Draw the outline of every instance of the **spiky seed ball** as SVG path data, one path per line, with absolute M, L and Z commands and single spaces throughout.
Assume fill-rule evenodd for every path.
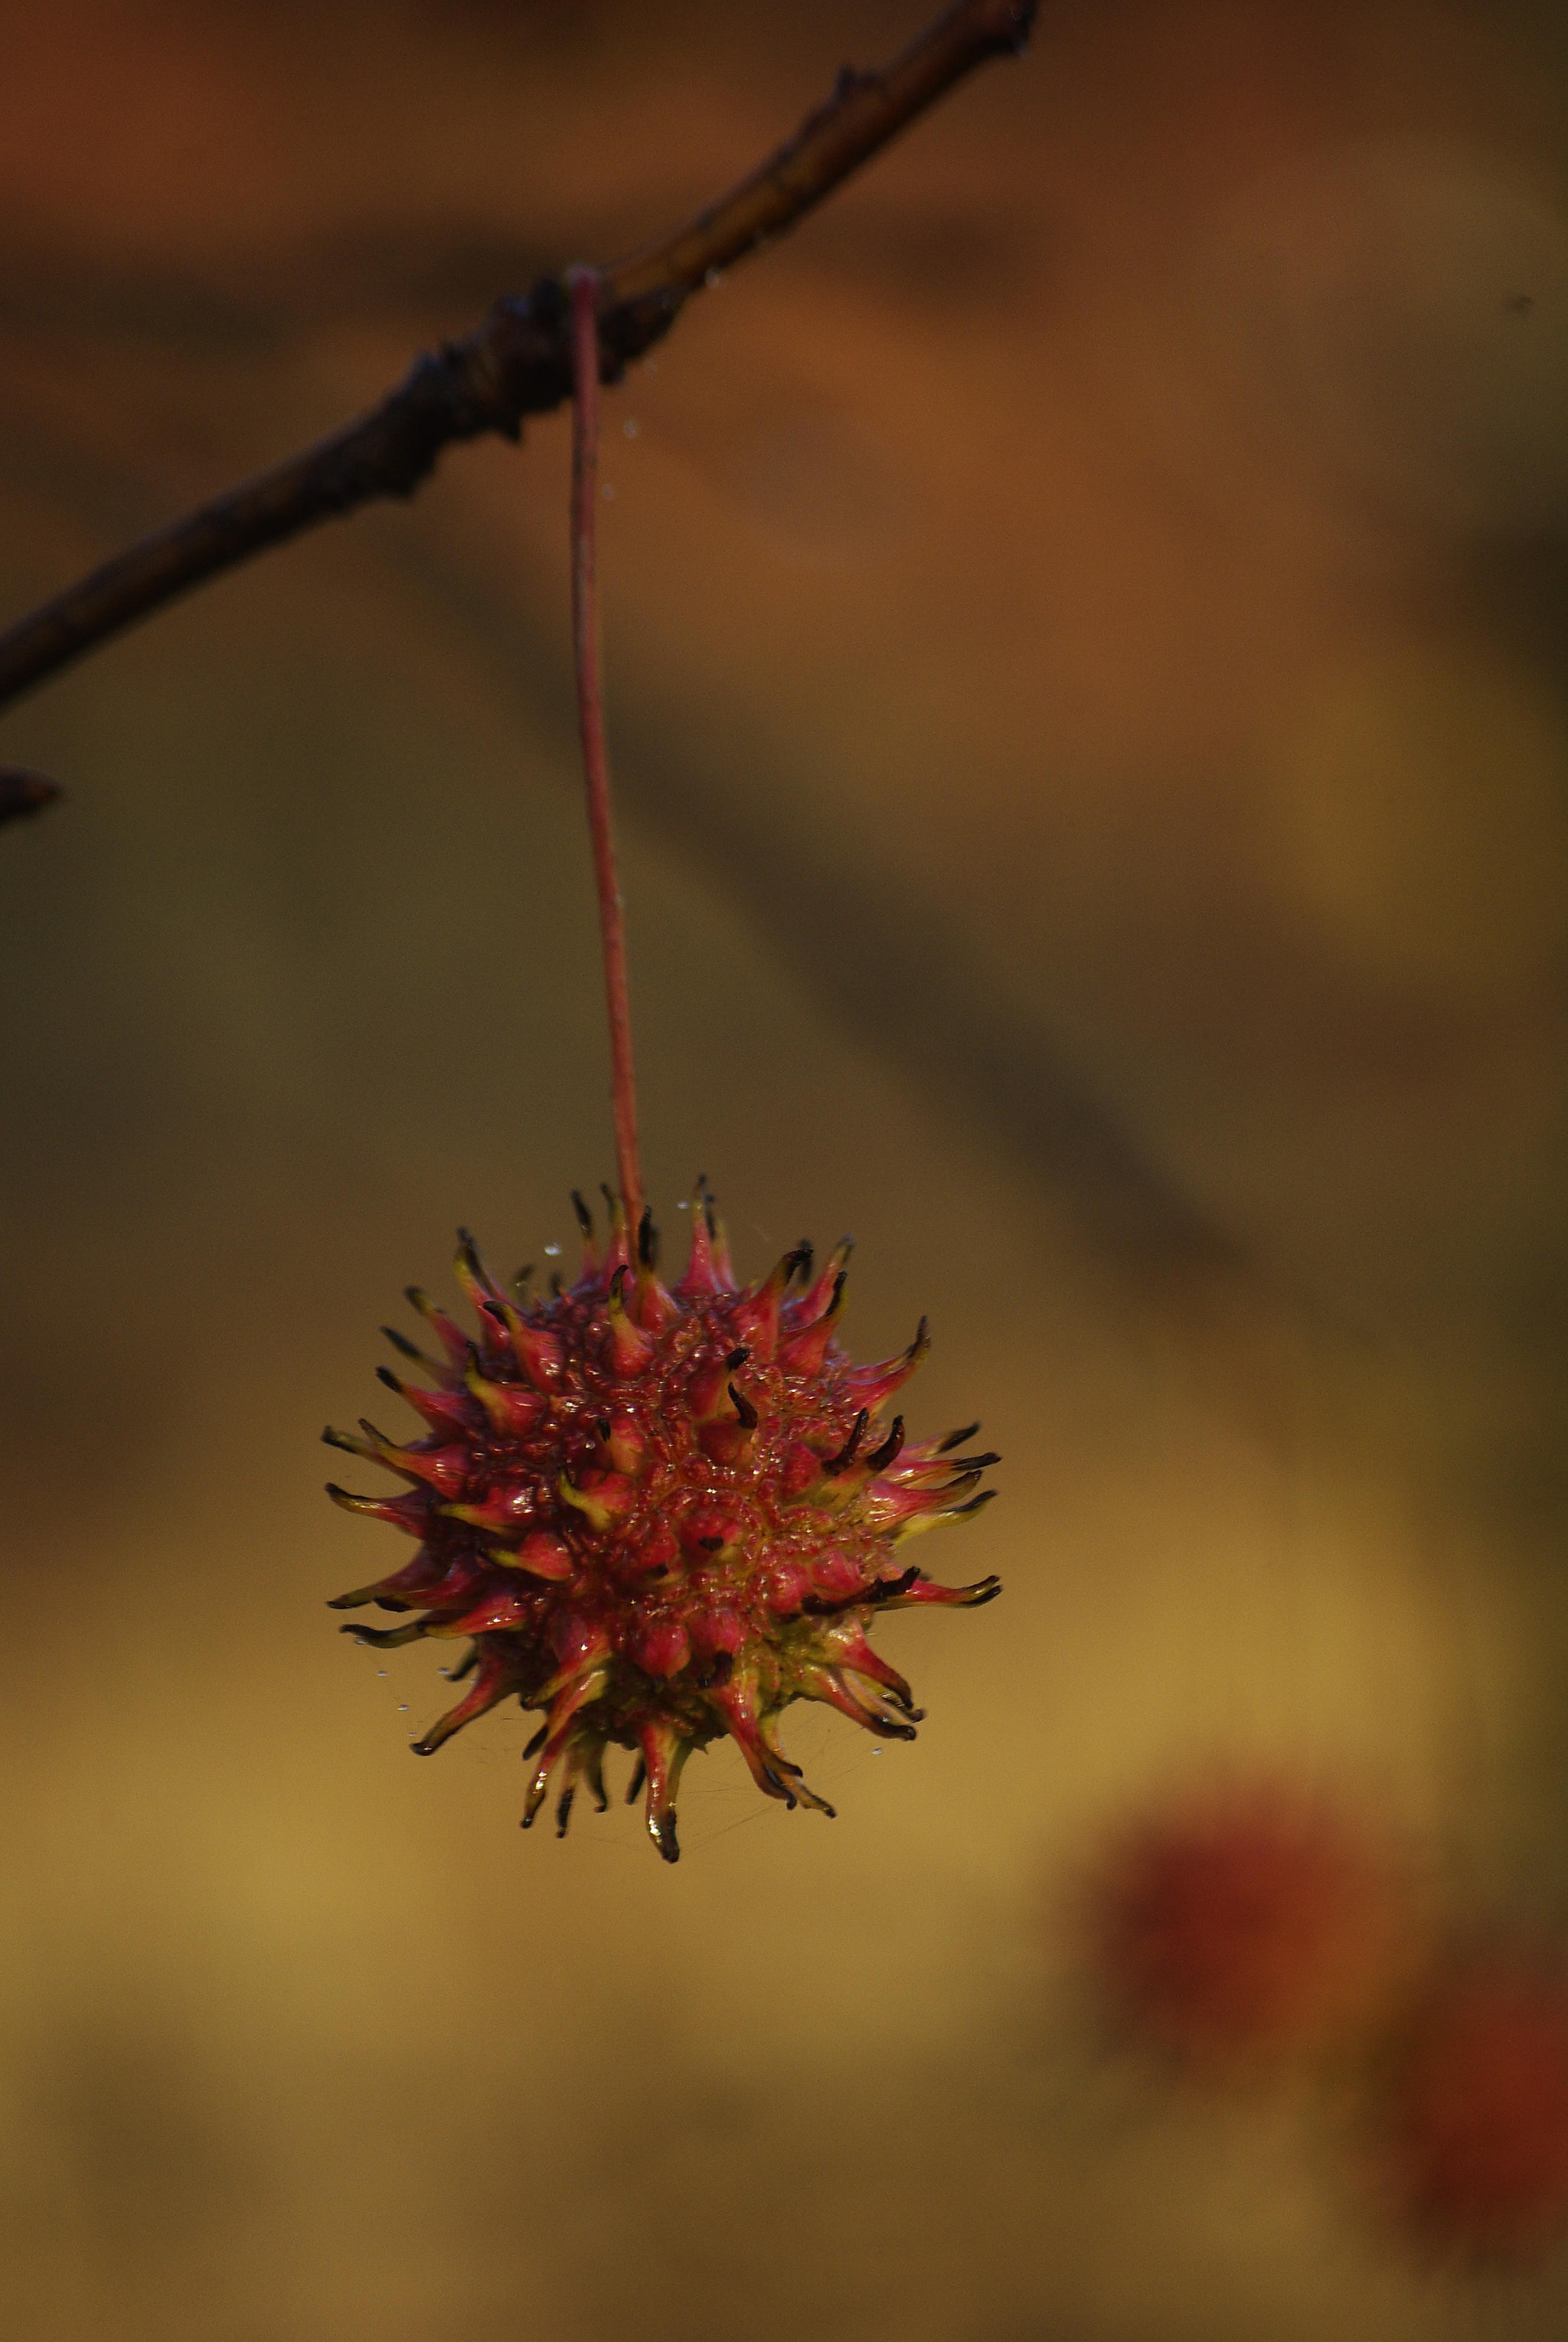
M 1363 1831 L 1327 1800 L 1279 1781 L 1216 1784 L 1144 1818 L 1123 1835 L 1102 1866 L 1091 1897 L 1090 1927 L 1100 1980 L 1123 2020 L 1140 2038 L 1194 2068 L 1271 2063 L 1323 2047 L 1362 2027 L 1379 2010 L 1412 1953 L 1405 1886 Z
M 1433 2245 L 1461 2253 L 1517 2252 L 1540 2247 L 1568 2224 L 1568 1981 L 1558 1967 L 1526 1952 L 1493 1950 L 1459 1961 L 1433 1981 L 1392 2062 L 1384 2109 L 1385 2175 L 1400 2211 Z
M 408 1294 L 440 1345 L 435 1357 L 385 1328 L 434 1386 L 419 1387 L 378 1370 L 428 1428 L 401 1446 L 365 1423 L 360 1438 L 328 1430 L 328 1443 L 386 1466 L 411 1485 L 392 1497 L 328 1493 L 346 1508 L 390 1523 L 420 1541 L 410 1565 L 334 1604 L 421 1614 L 397 1629 L 344 1629 L 383 1649 L 432 1636 L 470 1638 L 456 1676 L 474 1675 L 473 1689 L 414 1746 L 424 1755 L 508 1696 L 542 1712 L 523 1820 L 531 1826 L 555 1779 L 562 1834 L 580 1780 L 604 1809 L 603 1756 L 611 1744 L 636 1752 L 630 1798 L 645 1779 L 647 1828 L 664 1859 L 677 1860 L 675 1791 L 687 1756 L 724 1735 L 734 1740 L 767 1796 L 832 1813 L 777 1746 L 778 1719 L 795 1699 L 822 1700 L 878 1736 L 913 1739 L 919 1716 L 904 1679 L 873 1650 L 866 1633 L 876 1611 L 927 1605 L 978 1606 L 1001 1590 L 994 1576 L 961 1588 L 934 1585 L 895 1550 L 919 1529 L 974 1515 L 994 1492 L 976 1493 L 991 1455 L 957 1455 L 977 1426 L 934 1443 L 907 1445 L 902 1416 L 884 1429 L 883 1409 L 925 1355 L 924 1321 L 906 1352 L 879 1366 L 855 1366 L 834 1338 L 845 1292 L 847 1241 L 814 1279 L 811 1247 L 798 1246 L 762 1281 L 739 1290 L 710 1197 L 698 1186 L 689 1267 L 672 1292 L 658 1280 L 652 1223 L 645 1214 L 634 1246 L 615 1197 L 603 1258 L 580 1196 L 584 1270 L 571 1289 L 531 1301 L 525 1271 L 505 1293 L 462 1233 L 455 1271 L 478 1324 L 472 1337 L 415 1288 Z

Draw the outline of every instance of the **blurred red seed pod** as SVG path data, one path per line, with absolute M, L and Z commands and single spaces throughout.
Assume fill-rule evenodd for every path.
M 1383 2110 L 1383 2163 L 1396 2210 L 1429 2241 L 1447 2250 L 1478 2255 L 1538 2250 L 1568 2224 L 1568 1975 L 1541 1952 L 1511 1946 L 1467 1955 L 1433 1977 L 1388 2066 Z
M 1283 1782 L 1212 1785 L 1133 1824 L 1113 1843 L 1093 1882 L 1088 1910 L 1090 1950 L 1099 1985 L 1122 2022 L 1139 2040 L 1196 2068 L 1273 2064 L 1337 2045 L 1371 2028 L 1411 1961 L 1415 1933 L 1410 1881 L 1373 1835 L 1324 1797 Z

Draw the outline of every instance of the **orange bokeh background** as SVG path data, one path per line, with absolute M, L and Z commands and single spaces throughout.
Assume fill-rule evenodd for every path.
M 1086 2024 L 1061 1911 L 1104 1834 L 1171 1781 L 1216 1763 L 1330 1784 L 1433 1866 L 1453 1904 L 1558 1925 L 1564 1897 L 1564 905 L 1568 898 L 1568 112 L 1562 24 L 1541 5 L 1070 0 L 778 247 L 729 274 L 606 403 L 605 618 L 651 1186 L 672 1243 L 693 1173 L 712 1175 L 749 1272 L 801 1235 L 859 1237 L 848 1338 L 877 1356 L 934 1321 L 913 1423 L 984 1422 L 1005 1495 L 934 1570 L 1004 1576 L 1004 1603 L 881 1630 L 930 1714 L 916 1746 L 881 1753 L 814 1713 L 785 1729 L 838 1821 L 762 1807 L 732 1751 L 691 1768 L 674 1873 L 621 1809 L 557 1845 L 518 1837 L 520 1716 L 412 1765 L 404 1743 L 440 1705 L 434 1661 L 340 1642 L 324 1598 L 390 1566 L 383 1534 L 328 1511 L 320 1424 L 356 1416 L 404 1283 L 444 1288 L 458 1220 L 506 1267 L 570 1236 L 567 1190 L 609 1167 L 604 1059 L 566 670 L 565 425 L 452 454 L 425 494 L 267 555 L 9 711 L 0 756 L 55 774 L 69 803 L 0 842 L 6 1927 L 0 1938 L 0 2193 L 12 2329 L 39 2342 L 417 2342 L 441 2335 L 1012 2342 L 1560 2335 L 1563 2268 L 1441 2281 L 1375 2223 L 1321 2107 L 1163 2095 Z M 908 6 L 252 5 L 10 0 L 0 85 L 0 587 L 17 614 L 135 534 L 335 424 L 540 268 L 640 244 L 748 167 L 832 83 L 916 28 Z

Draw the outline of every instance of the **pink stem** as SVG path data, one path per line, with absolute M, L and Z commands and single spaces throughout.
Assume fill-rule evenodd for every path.
M 597 461 L 599 367 L 597 311 L 600 280 L 596 271 L 578 267 L 569 272 L 574 383 L 574 444 L 572 496 L 573 612 L 579 724 L 602 939 L 612 1067 L 612 1094 L 619 1189 L 634 1231 L 642 1218 L 644 1203 L 638 1153 L 636 1105 L 623 903 L 617 878 L 602 706 L 601 639 L 596 578 Z

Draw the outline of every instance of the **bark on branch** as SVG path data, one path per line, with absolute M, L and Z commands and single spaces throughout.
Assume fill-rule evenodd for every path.
M 500 298 L 477 329 L 418 358 L 399 387 L 345 428 L 139 541 L 0 635 L 0 706 L 143 616 L 259 551 L 375 497 L 413 495 L 447 445 L 494 432 L 516 440 L 524 419 L 564 404 L 573 385 L 567 301 L 563 278 L 548 276 L 524 296 Z M 982 62 L 1024 48 L 1038 0 L 960 0 L 886 66 L 864 72 L 845 68 L 828 100 L 754 174 L 669 236 L 603 271 L 598 318 L 601 378 L 608 383 L 667 332 L 686 299 L 711 277 L 788 228 Z

